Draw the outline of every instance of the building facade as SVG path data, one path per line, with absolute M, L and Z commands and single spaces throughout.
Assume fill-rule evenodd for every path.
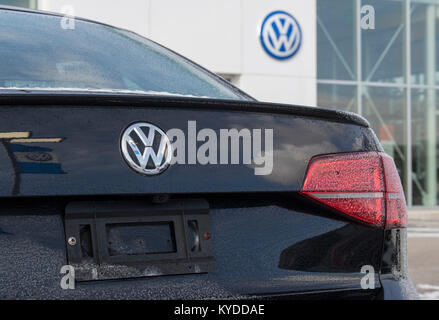
M 0 0 L 1 4 L 14 5 L 70 14 L 103 22 L 137 32 L 178 52 L 226 78 L 259 100 L 343 109 L 361 114 L 368 119 L 387 152 L 394 157 L 404 185 L 408 206 L 439 207 L 438 173 L 439 57 L 439 0 L 193 0 L 127 0 L 123 1 L 85 0 Z M 290 47 L 294 49 L 290 57 L 287 51 Z M 276 17 L 269 14 L 284 12 Z

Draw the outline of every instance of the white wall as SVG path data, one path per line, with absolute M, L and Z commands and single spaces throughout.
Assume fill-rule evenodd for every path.
M 281 102 L 308 105 L 316 105 L 316 0 L 310 0 L 140 0 L 39 0 L 39 9 L 60 12 L 65 5 L 73 6 L 76 15 L 132 30 L 164 45 L 180 53 L 216 73 L 233 74 L 239 75 L 238 86 L 256 98 L 265 101 Z M 264 52 L 259 40 L 259 29 L 265 16 L 273 10 L 285 10 L 296 18 L 301 26 L 303 37 L 301 49 L 294 57 L 286 61 L 275 60 Z
M 248 93 L 262 100 L 308 105 L 316 105 L 316 73 L 317 56 L 316 47 L 316 13 L 316 0 L 275 0 L 265 1 L 243 0 L 243 42 L 244 46 L 241 85 Z M 298 53 L 286 62 L 273 59 L 262 49 L 259 39 L 259 29 L 263 20 L 267 14 L 276 10 L 283 10 L 288 12 L 296 18 L 301 26 L 303 35 L 302 46 Z
M 87 18 L 134 31 L 145 36 L 149 35 L 148 34 L 149 6 L 149 0 L 38 0 L 38 9 L 56 12 L 62 12 L 63 7 L 70 6 L 74 8 L 74 14 L 79 17 Z

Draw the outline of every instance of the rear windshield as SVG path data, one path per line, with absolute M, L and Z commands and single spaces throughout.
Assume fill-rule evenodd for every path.
M 210 74 L 177 55 L 146 39 L 130 32 L 86 21 L 76 20 L 73 29 L 65 29 L 61 17 L 48 15 L 0 10 L 0 92 L 20 90 L 69 91 L 117 92 L 162 95 L 179 95 L 225 99 L 245 99 L 237 90 L 218 80 Z

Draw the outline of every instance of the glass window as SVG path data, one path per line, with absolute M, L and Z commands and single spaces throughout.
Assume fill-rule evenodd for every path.
M 412 172 L 413 204 L 417 205 L 434 206 L 438 204 L 438 167 L 439 161 L 438 157 L 439 153 L 438 151 L 439 131 L 437 129 L 439 109 L 439 90 L 431 89 L 412 89 L 412 144 L 411 148 L 412 152 Z
M 439 0 L 417 0 L 411 2 L 411 71 L 412 75 L 411 80 L 413 84 L 430 85 L 439 85 Z
M 0 5 L 12 6 L 21 7 L 27 8 L 36 9 L 37 5 L 36 4 L 37 0 L 0 0 Z
M 351 80 L 356 80 L 356 70 L 355 63 L 356 59 L 355 26 L 355 1 L 351 0 L 319 0 L 317 3 L 318 27 L 317 25 L 318 48 L 317 52 L 318 60 L 318 79 L 324 79 Z
M 370 82 L 383 82 L 404 83 L 405 79 L 405 48 L 404 44 L 405 40 L 405 0 L 362 0 L 362 6 L 366 5 L 370 5 L 374 8 L 375 14 L 375 29 L 371 29 L 361 30 L 362 42 L 362 75 L 363 81 Z
M 318 105 L 351 111 L 361 110 L 361 114 L 368 120 L 379 138 L 386 152 L 394 158 L 405 189 L 410 186 L 412 190 L 412 205 L 439 206 L 439 167 L 439 131 L 437 127 L 439 117 L 439 0 L 411 0 L 407 9 L 407 0 L 360 0 L 361 7 L 368 5 L 373 7 L 375 15 L 375 29 L 361 29 L 361 61 L 362 79 L 361 105 L 357 107 L 356 93 L 358 84 L 349 72 L 355 75 L 356 71 L 354 55 L 356 51 L 355 32 L 355 22 L 351 15 L 357 1 L 336 1 L 318 0 L 318 78 L 326 81 L 318 82 Z M 406 48 L 406 13 L 410 14 L 410 33 L 411 61 L 407 61 Z M 407 133 L 410 124 L 412 145 L 407 147 Z M 411 79 L 406 79 L 407 63 L 411 63 Z M 411 154 L 412 168 L 407 168 L 407 151 Z M 411 109 L 411 119 L 407 119 L 407 103 Z M 412 170 L 412 181 L 407 180 L 408 170 Z M 411 100 L 406 102 L 408 89 L 411 93 Z M 330 83 L 330 79 L 343 80 Z
M 322 107 L 333 108 L 353 112 L 357 112 L 357 86 L 353 85 L 345 85 L 323 84 L 319 83 L 318 86 L 318 106 Z
M 404 186 L 406 186 L 406 171 L 407 147 L 406 136 L 407 132 L 406 105 L 406 89 L 402 88 L 376 87 L 367 87 L 363 87 L 362 100 L 363 116 L 370 122 L 371 126 L 377 135 L 386 153 L 394 158 L 400 176 Z
M 230 85 L 179 56 L 152 42 L 133 33 L 99 24 L 76 20 L 74 30 L 62 29 L 60 16 L 47 15 L 0 10 L 0 38 L 3 39 L 0 48 L 0 88 L 8 91 L 23 89 L 61 91 L 95 91 L 137 93 L 157 95 L 182 95 L 228 99 L 244 99 L 246 98 Z

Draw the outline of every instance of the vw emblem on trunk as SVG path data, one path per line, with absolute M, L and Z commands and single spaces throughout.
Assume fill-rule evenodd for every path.
M 123 133 L 121 139 L 121 148 L 124 158 L 131 168 L 140 173 L 147 175 L 155 175 L 159 174 L 167 169 L 171 163 L 172 157 L 172 148 L 171 143 L 164 131 L 152 124 L 144 122 L 131 124 Z
M 276 59 L 283 60 L 291 58 L 297 53 L 301 46 L 302 38 L 302 32 L 299 24 L 295 18 L 290 14 L 284 11 L 274 11 L 266 16 L 262 24 L 260 34 L 260 41 L 265 51 L 272 57 Z

